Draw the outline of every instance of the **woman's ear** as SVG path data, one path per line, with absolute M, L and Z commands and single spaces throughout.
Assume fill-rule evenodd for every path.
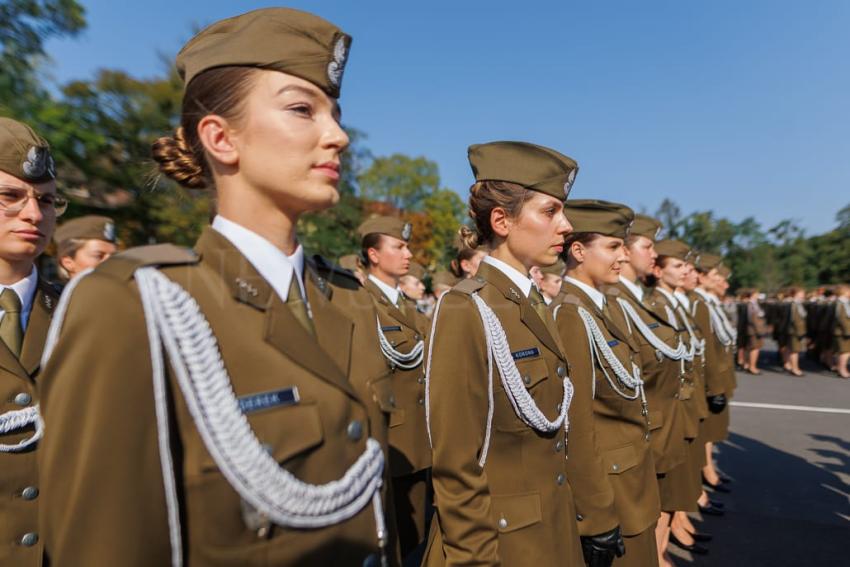
M 585 259 L 586 248 L 581 242 L 575 241 L 570 244 L 569 255 L 573 258 L 575 262 L 579 263 L 583 263 Z
M 377 265 L 379 260 L 378 251 L 374 248 L 368 248 L 366 252 L 367 252 L 367 256 L 370 265 Z
M 211 114 L 203 117 L 198 124 L 198 132 L 199 138 L 206 151 L 214 160 L 223 164 L 232 166 L 238 164 L 238 151 L 233 139 L 233 132 L 226 119 L 218 115 Z
M 72 273 L 75 271 L 76 264 L 74 260 L 71 256 L 64 256 L 59 259 L 59 263 L 61 267 L 65 269 L 67 272 Z
M 653 275 L 657 280 L 661 280 L 662 270 L 662 269 L 659 265 L 655 264 L 652 269 L 652 273 Z
M 506 238 L 512 225 L 512 220 L 503 207 L 495 207 L 491 210 L 490 217 L 490 223 L 495 235 L 501 238 Z

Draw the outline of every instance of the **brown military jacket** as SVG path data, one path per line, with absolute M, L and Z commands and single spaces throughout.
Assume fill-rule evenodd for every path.
M 608 308 L 611 318 L 607 317 L 581 289 L 565 280 L 561 293 L 552 304 L 556 317 L 557 325 L 571 368 L 571 376 L 576 388 L 576 396 L 581 396 L 585 403 L 588 396 L 592 397 L 593 421 L 596 447 L 603 466 L 594 482 L 603 482 L 606 477 L 613 491 L 615 508 L 622 533 L 629 536 L 638 534 L 654 525 L 660 513 L 660 504 L 655 469 L 650 443 L 649 421 L 640 399 L 629 400 L 619 395 L 606 380 L 603 370 L 591 355 L 587 334 L 578 309 L 583 308 L 592 315 L 616 357 L 630 371 L 633 363 L 639 363 L 638 356 L 639 347 L 632 336 L 622 330 L 626 327 L 621 310 Z M 593 516 L 598 507 L 595 502 L 593 490 L 585 490 L 575 485 L 577 512 L 587 521 L 594 521 Z M 604 369 L 613 380 L 620 381 L 606 363 Z M 620 391 L 627 391 L 624 385 L 618 384 Z M 593 380 L 595 367 L 595 385 Z
M 556 418 L 563 395 L 563 379 L 568 367 L 559 341 L 512 280 L 496 268 L 483 262 L 475 278 L 463 281 L 442 298 L 437 316 L 430 370 L 430 427 L 433 451 L 433 481 L 437 511 L 432 524 L 424 566 L 583 566 L 576 524 L 576 514 L 567 471 L 564 430 L 544 434 L 530 428 L 516 415 L 494 364 L 492 397 L 488 385 L 488 358 L 482 321 L 471 293 L 477 293 L 496 314 L 504 330 L 513 358 L 534 401 L 549 420 Z M 478 465 L 486 441 L 490 444 L 484 467 Z M 492 425 L 488 435 L 488 412 L 492 398 Z
M 398 367 L 385 357 L 390 372 L 392 393 L 389 429 L 390 461 L 391 476 L 408 475 L 431 466 L 431 456 L 426 427 L 425 411 L 424 362 L 414 368 L 406 370 Z M 415 305 L 400 292 L 400 297 L 404 305 L 404 313 L 392 303 L 375 283 L 367 278 L 364 286 L 375 304 L 382 331 L 392 347 L 402 353 L 409 353 L 419 341 L 427 341 L 429 320 L 415 309 Z M 373 321 L 371 331 L 377 342 L 377 323 Z
M 327 299 L 334 286 L 309 269 L 305 283 L 317 336 L 305 330 L 269 284 L 225 237 L 208 228 L 197 243 L 197 259 L 183 251 L 132 251 L 113 257 L 81 282 L 73 294 L 57 346 L 44 372 L 42 407 L 47 430 L 41 450 L 40 467 L 44 501 L 40 521 L 48 557 L 54 565 L 169 566 L 170 560 L 169 529 L 157 437 L 151 361 L 144 317 L 133 274 L 138 265 L 159 264 L 162 273 L 189 292 L 210 324 L 236 396 L 248 402 L 270 392 L 299 391 L 297 403 L 276 403 L 244 413 L 255 435 L 279 464 L 303 482 L 323 484 L 339 479 L 364 451 L 367 439 L 382 425 L 370 423 L 368 406 L 357 397 L 352 383 L 369 383 L 368 379 L 356 376 L 352 320 Z M 349 519 L 325 528 L 299 529 L 269 526 L 267 531 L 250 526 L 244 502 L 218 468 L 199 433 L 172 372 L 169 367 L 171 436 L 183 531 L 184 564 L 188 566 L 303 565 L 359 566 L 377 551 L 375 512 L 369 504 Z
M 722 344 L 712 328 L 709 306 L 703 298 L 696 294 L 692 299 L 692 310 L 694 322 L 701 333 L 706 339 L 704 373 L 705 395 L 713 395 L 724 394 L 731 395 L 734 388 L 735 375 L 733 358 L 734 344 L 726 347 Z
M 688 394 L 682 362 L 665 357 L 660 350 L 656 350 L 634 325 L 623 309 L 622 314 L 632 335 L 638 343 L 641 363 L 641 373 L 649 406 L 649 418 L 651 433 L 651 445 L 657 473 L 665 473 L 685 461 L 686 457 L 684 400 Z M 676 348 L 680 339 L 679 333 L 668 321 L 647 308 L 624 284 L 619 283 L 606 289 L 606 294 L 612 307 L 618 305 L 617 300 L 622 299 L 628 302 L 652 333 L 671 348 Z
M 42 548 L 38 526 L 38 511 L 41 499 L 37 463 L 37 446 L 33 445 L 19 452 L 0 452 L 0 536 L 0 565 L 27 567 L 42 565 Z M 0 340 L 0 415 L 30 407 L 40 403 L 36 378 L 40 368 L 40 361 L 43 347 L 52 315 L 58 301 L 58 294 L 48 283 L 39 281 L 23 340 L 20 360 Z M 0 445 L 16 445 L 32 437 L 36 429 L 32 425 L 0 436 Z

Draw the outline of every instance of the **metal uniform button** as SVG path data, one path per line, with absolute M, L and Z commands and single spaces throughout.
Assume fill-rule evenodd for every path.
M 526 375 L 524 375 L 523 378 L 522 378 L 525 385 L 528 386 L 531 384 L 531 380 L 530 376 Z
M 557 368 L 557 373 L 559 377 L 564 378 L 566 375 L 566 369 L 564 366 L 560 365 Z
M 418 402 L 419 404 L 424 406 L 425 402 L 424 398 L 420 397 L 418 400 Z
M 619 465 L 617 464 L 613 464 L 612 466 L 612 470 L 615 472 L 619 471 Z
M 414 335 L 414 340 L 418 341 L 422 339 L 422 338 L 418 333 Z
M 389 403 L 391 407 L 395 408 L 396 406 L 396 400 L 394 396 L 394 395 L 391 394 L 389 398 Z
M 559 473 L 556 478 L 556 482 L 559 486 L 563 485 L 566 479 L 565 475 L 563 473 Z
M 20 406 L 28 406 L 32 401 L 31 395 L 25 392 L 20 392 L 22 393 L 17 394 L 14 399 L 14 403 Z
M 674 399 L 678 399 L 679 397 L 678 391 L 677 393 L 676 393 L 673 395 Z
M 503 517 L 498 521 L 498 524 L 499 528 L 503 529 L 507 528 L 508 524 L 507 520 Z
M 33 486 L 28 486 L 22 490 L 21 495 L 22 498 L 29 501 L 34 500 L 38 497 L 39 493 L 39 489 Z
M 558 440 L 555 445 L 554 450 L 555 448 L 555 452 L 559 452 L 563 449 L 564 445 L 564 444 L 563 440 Z
M 350 422 L 347 428 L 347 434 L 349 438 L 354 441 L 358 440 L 362 437 L 363 431 L 363 426 L 360 420 L 354 420 Z
M 417 383 L 422 384 L 424 383 L 425 378 L 421 376 L 417 378 Z
M 579 514 L 576 515 L 576 520 L 580 522 L 583 521 L 584 518 L 583 515 Z
M 27 547 L 31 547 L 35 545 L 38 541 L 38 534 L 34 532 L 30 532 L 23 535 L 20 540 L 20 544 Z

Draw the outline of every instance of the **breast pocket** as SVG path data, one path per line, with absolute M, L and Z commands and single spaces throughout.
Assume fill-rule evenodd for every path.
M 385 337 L 392 347 L 401 352 L 405 352 L 404 348 L 398 348 L 407 344 L 409 340 L 403 328 L 399 325 L 391 324 L 391 325 L 382 325 L 382 331 Z
M 608 473 L 618 475 L 624 473 L 637 465 L 638 459 L 634 448 L 631 444 L 625 446 L 603 452 L 601 456 L 604 464 Z
M 491 511 L 496 526 L 500 534 L 504 534 L 518 531 L 541 522 L 542 518 L 541 499 L 537 492 L 521 494 L 500 496 L 496 495 L 491 496 Z
M 557 415 L 558 407 L 546 407 L 540 398 L 544 397 L 538 393 L 548 379 L 549 370 L 545 360 L 541 358 L 535 358 L 517 361 L 516 364 L 522 383 L 534 399 L 542 413 L 552 419 Z M 496 413 L 495 422 L 497 430 L 507 432 L 521 432 L 530 429 L 516 414 L 507 398 L 505 402 L 510 411 Z M 500 385 L 496 389 L 503 397 L 508 395 L 501 386 L 499 371 L 495 369 L 493 379 Z M 562 401 L 558 397 L 558 402 Z

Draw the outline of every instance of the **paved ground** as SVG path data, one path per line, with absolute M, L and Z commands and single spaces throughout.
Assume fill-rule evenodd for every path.
M 723 502 L 728 512 L 723 518 L 707 517 L 696 527 L 714 534 L 709 555 L 695 558 L 672 547 L 677 565 L 724 567 L 837 566 L 850 567 L 850 382 L 808 365 L 809 374 L 801 378 L 782 373 L 773 365 L 775 353 L 767 352 L 763 357 L 764 375 L 756 376 L 739 373 L 739 387 L 733 402 L 802 406 L 844 409 L 845 414 L 736 406 L 732 408 L 732 434 L 718 449 L 716 460 L 723 472 L 734 480 L 731 494 L 716 494 L 711 497 Z

